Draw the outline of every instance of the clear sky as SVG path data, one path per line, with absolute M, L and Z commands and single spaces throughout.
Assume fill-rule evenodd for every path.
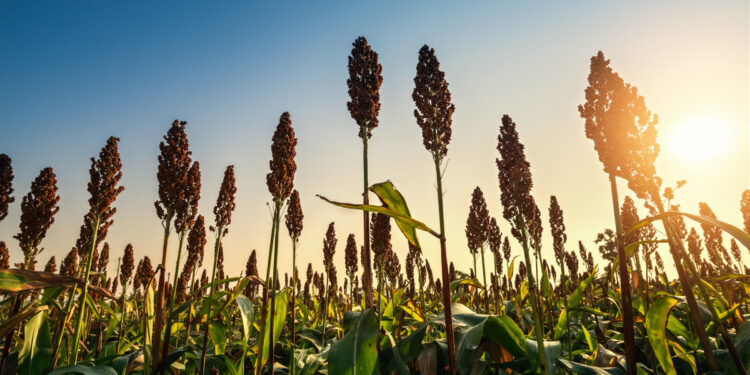
M 722 1 L 536 2 L 457 2 L 442 1 L 326 2 L 210 2 L 0 2 L 0 150 L 14 158 L 16 201 L 0 227 L 0 239 L 10 244 L 12 263 L 22 259 L 16 240 L 21 199 L 42 167 L 53 166 L 60 182 L 61 210 L 42 245 L 40 268 L 54 254 L 59 263 L 74 243 L 86 209 L 89 158 L 97 154 L 108 136 L 120 136 L 125 190 L 118 198 L 116 220 L 107 238 L 112 248 L 111 270 L 126 244 L 133 243 L 137 258 L 147 255 L 159 263 L 162 231 L 154 209 L 158 144 L 174 118 L 185 120 L 195 160 L 201 163 L 204 184 L 200 209 L 210 223 L 223 169 L 234 163 L 237 175 L 237 206 L 225 245 L 227 273 L 238 276 L 252 248 L 259 250 L 259 264 L 265 264 L 271 220 L 265 181 L 270 155 L 270 138 L 282 111 L 290 111 L 298 139 L 296 188 L 300 190 L 305 219 L 298 259 L 302 270 L 308 262 L 322 269 L 321 242 L 328 223 L 335 220 L 339 243 L 335 259 L 343 281 L 343 249 L 349 232 L 362 244 L 361 214 L 333 207 L 314 197 L 318 194 L 345 201 L 358 201 L 361 189 L 361 143 L 347 109 L 347 59 L 354 39 L 363 34 L 379 54 L 383 70 L 381 126 L 374 131 L 370 152 L 371 182 L 391 179 L 405 196 L 415 217 L 437 228 L 434 170 L 413 116 L 412 89 L 418 50 L 425 42 L 436 49 L 456 106 L 445 182 L 449 259 L 466 272 L 472 263 L 463 233 L 472 189 L 481 186 L 504 234 L 510 231 L 502 219 L 496 165 L 496 138 L 502 114 L 513 116 L 534 172 L 534 193 L 546 220 L 544 254 L 552 260 L 546 215 L 551 194 L 557 195 L 565 214 L 571 251 L 581 239 L 591 251 L 596 233 L 613 225 L 608 182 L 575 107 L 583 102 L 590 57 L 602 49 L 616 71 L 639 88 L 650 108 L 660 116 L 658 172 L 669 185 L 682 178 L 689 182 L 676 196 L 684 211 L 697 212 L 698 201 L 708 201 L 720 218 L 740 226 L 739 198 L 748 185 L 748 2 L 743 0 Z M 423 235 L 424 252 L 436 270 L 439 264 L 439 243 Z M 280 270 L 290 270 L 289 241 L 282 235 Z M 407 243 L 394 232 L 394 247 L 403 262 Z M 170 248 L 170 271 L 177 250 Z

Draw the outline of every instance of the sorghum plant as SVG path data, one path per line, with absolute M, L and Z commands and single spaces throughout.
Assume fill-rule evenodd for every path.
M 157 215 L 161 221 L 163 229 L 163 239 L 161 265 L 166 265 L 172 222 L 176 214 L 177 207 L 184 202 L 186 193 L 185 188 L 189 170 L 192 162 L 188 139 L 185 130 L 187 122 L 175 119 L 171 125 L 167 133 L 164 137 L 164 141 L 159 144 L 158 168 L 157 175 L 159 200 L 154 203 Z M 161 364 L 161 341 L 165 312 L 165 272 L 160 272 L 155 303 L 155 316 L 152 337 L 152 366 L 155 370 Z
M 89 204 L 90 209 L 84 218 L 84 225 L 87 229 L 81 231 L 88 233 L 86 237 L 90 238 L 90 242 L 86 244 L 88 251 L 87 261 L 82 271 L 83 275 L 83 285 L 78 304 L 78 312 L 73 339 L 73 363 L 77 362 L 80 335 L 83 328 L 83 318 L 86 307 L 85 301 L 88 295 L 89 278 L 98 243 L 104 240 L 108 229 L 113 223 L 112 217 L 117 210 L 112 205 L 119 194 L 124 190 L 124 186 L 119 186 L 119 182 L 122 176 L 122 166 L 118 149 L 119 138 L 110 137 L 99 154 L 99 159 L 91 158 L 90 179 L 88 190 L 90 194 Z
M 236 190 L 235 183 L 234 166 L 230 165 L 225 170 L 216 204 L 213 210 L 215 217 L 215 224 L 209 228 L 216 234 L 216 238 L 214 248 L 214 262 L 212 267 L 210 292 L 209 295 L 213 295 L 216 291 L 216 287 L 215 283 L 221 259 L 223 263 L 222 248 L 221 241 L 228 231 L 228 227 L 231 223 L 232 214 L 236 206 L 235 201 Z M 206 319 L 204 327 L 203 348 L 202 348 L 200 373 L 203 374 L 205 369 L 205 357 L 208 340 L 208 335 L 209 319 Z M 211 315 L 211 309 L 210 307 L 207 317 Z
M 538 289 L 531 271 L 530 243 L 534 236 L 532 224 L 540 215 L 530 191 L 533 185 L 530 165 L 526 159 L 523 144 L 520 143 L 516 129 L 516 125 L 508 115 L 504 115 L 500 129 L 497 148 L 502 158 L 496 161 L 499 172 L 499 178 L 501 194 L 501 202 L 503 206 L 503 216 L 511 226 L 511 233 L 519 242 L 522 246 L 524 251 L 526 273 L 535 321 L 535 331 L 536 339 L 539 350 L 539 361 L 543 374 L 549 374 L 546 366 L 542 320 L 541 303 Z
M 362 140 L 363 146 L 363 204 L 369 204 L 368 144 L 374 128 L 379 125 L 378 116 L 380 108 L 380 99 L 379 90 L 383 81 L 382 72 L 382 67 L 378 62 L 378 54 L 373 50 L 364 37 L 358 37 L 354 42 L 348 61 L 349 78 L 347 83 L 350 100 L 347 104 L 348 111 L 359 127 L 359 136 Z M 363 259 L 363 288 L 365 296 L 366 307 L 371 307 L 373 303 L 371 265 L 370 255 L 369 212 L 363 211 L 364 244 Z
M 434 50 L 426 45 L 420 48 L 414 81 L 415 85 L 412 95 L 416 108 L 413 113 L 422 131 L 423 143 L 426 149 L 431 153 L 436 171 L 438 206 L 440 227 L 441 261 L 442 286 L 443 304 L 445 319 L 450 369 L 452 374 L 456 375 L 455 348 L 455 342 L 453 332 L 450 292 L 447 255 L 445 233 L 445 221 L 443 209 L 443 194 L 442 181 L 443 173 L 442 166 L 451 137 L 452 116 L 455 109 L 444 73 L 441 69 Z

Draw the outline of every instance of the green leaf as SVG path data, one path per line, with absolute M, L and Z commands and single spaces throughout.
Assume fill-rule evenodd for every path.
M 254 319 L 254 311 L 252 302 L 248 298 L 243 295 L 239 295 L 236 299 L 240 312 L 242 320 L 243 328 L 243 333 L 244 343 L 246 344 L 250 337 L 251 332 L 252 328 L 252 324 Z
M 24 341 L 23 346 L 19 354 L 19 359 L 18 374 L 40 374 L 45 372 L 50 365 L 52 358 L 52 348 L 47 316 L 45 311 L 40 311 L 35 315 L 25 324 L 24 331 Z
M 452 293 L 455 292 L 458 287 L 458 286 L 463 285 L 473 286 L 480 289 L 484 289 L 484 286 L 475 278 L 462 278 L 464 279 L 455 280 L 450 283 L 450 289 Z
M 586 327 L 581 324 L 582 330 L 584 334 L 586 341 L 590 351 L 593 352 L 595 351 L 596 347 L 597 344 L 594 342 L 590 333 Z
M 560 341 L 545 341 L 543 343 L 544 347 L 545 359 L 547 363 L 547 373 L 552 374 L 556 373 L 555 369 L 557 361 L 562 355 L 562 349 Z M 526 350 L 529 355 L 528 357 L 534 370 L 540 367 L 538 344 L 537 344 L 536 340 L 530 339 L 526 339 L 525 343 L 526 345 Z
M 560 358 L 557 362 L 560 366 L 575 374 L 584 375 L 625 375 L 624 371 L 618 368 L 612 367 L 608 367 L 604 368 L 600 367 L 596 367 L 574 362 L 570 361 Z
M 215 354 L 220 355 L 224 354 L 224 351 L 226 347 L 226 328 L 221 321 L 217 320 L 218 321 L 211 322 L 209 326 L 209 335 L 214 346 Z
M 426 334 L 427 324 L 423 324 L 423 325 L 413 332 L 408 336 L 397 343 L 397 348 L 400 355 L 403 360 L 407 362 L 417 357 L 423 340 Z
M 96 366 L 91 367 L 83 365 L 75 365 L 58 369 L 47 374 L 50 375 L 59 375 L 72 374 L 95 375 L 117 375 L 117 372 L 111 367 L 102 365 Z
M 542 273 L 543 275 L 541 281 L 541 288 L 542 296 L 546 298 L 550 296 L 552 289 L 546 269 L 547 268 L 542 268 Z
M 402 195 L 393 185 L 390 180 L 373 185 L 368 189 L 377 195 L 386 207 L 404 217 L 412 218 L 404 197 Z M 407 221 L 394 217 L 397 225 L 401 231 L 414 246 L 420 248 L 417 237 L 415 225 Z
M 375 372 L 377 363 L 377 354 L 376 345 L 378 325 L 377 319 L 372 308 L 362 311 L 362 312 L 342 339 L 334 342 L 331 346 L 328 357 L 328 362 L 329 366 L 328 375 L 370 375 Z
M 385 374 L 396 375 L 409 375 L 411 374 L 405 360 L 402 357 L 390 332 L 386 332 L 384 343 L 382 344 L 379 359 L 381 368 Z
M 679 215 L 687 217 L 702 224 L 714 225 L 731 235 L 744 245 L 746 248 L 750 249 L 750 234 L 746 233 L 741 229 L 730 224 L 723 222 L 711 217 L 691 214 L 683 212 L 671 211 L 650 217 L 645 218 L 634 224 L 631 228 L 627 230 L 623 237 L 626 237 L 645 225 L 656 220 L 660 220 Z
M 286 316 L 288 301 L 288 290 L 284 290 L 276 295 L 275 299 L 274 316 L 274 325 L 273 329 L 274 339 L 274 343 L 278 342 L 278 338 L 279 338 L 283 328 Z M 270 318 L 271 314 L 269 313 L 266 317 L 266 321 L 264 325 L 264 341 L 262 357 L 262 363 L 265 364 L 269 356 L 269 334 Z
M 668 375 L 675 375 L 677 374 L 670 354 L 666 336 L 666 326 L 668 317 L 673 307 L 678 303 L 678 299 L 671 296 L 668 296 L 655 300 L 648 312 L 646 318 L 646 329 L 648 338 L 655 355 L 663 370 Z
M 525 336 L 522 331 L 510 317 L 505 314 L 500 316 L 492 316 L 488 318 L 485 328 L 485 336 L 505 348 L 509 353 L 515 357 L 523 356 L 526 352 L 525 345 Z
M 514 271 L 514 267 L 515 261 L 518 256 L 518 254 L 511 259 L 507 272 L 507 278 L 509 282 L 512 278 Z
M 416 233 L 416 229 L 426 231 L 439 239 L 440 235 L 423 223 L 411 217 L 405 200 L 401 194 L 397 191 L 390 181 L 371 185 L 370 190 L 374 192 L 383 202 L 384 206 L 379 206 L 358 204 L 344 203 L 332 201 L 325 197 L 318 195 L 318 197 L 329 203 L 343 208 L 354 209 L 384 214 L 394 219 L 397 225 L 410 243 L 420 248 Z
M 585 291 L 585 290 L 593 280 L 597 272 L 597 266 L 594 266 L 594 268 L 588 277 L 580 283 L 580 284 L 568 299 L 568 309 L 570 309 L 578 307 Z M 556 325 L 554 339 L 559 339 L 566 330 L 567 324 L 568 312 L 565 308 L 561 312 Z

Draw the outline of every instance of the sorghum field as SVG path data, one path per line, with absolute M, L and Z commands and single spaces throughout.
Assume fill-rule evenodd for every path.
M 267 249 L 247 254 L 246 270 L 238 275 L 224 272 L 224 251 L 222 242 L 232 225 L 236 191 L 234 166 L 226 166 L 218 197 L 201 195 L 201 169 L 190 150 L 188 122 L 179 120 L 163 125 L 164 137 L 158 144 L 158 197 L 153 211 L 163 226 L 163 247 L 138 260 L 132 247 L 109 248 L 106 234 L 117 224 L 116 201 L 124 188 L 118 137 L 106 138 L 99 154 L 91 157 L 88 203 L 79 238 L 63 260 L 43 254 L 44 238 L 60 210 L 57 178 L 52 168 L 42 169 L 29 188 L 14 181 L 13 155 L 0 154 L 0 220 L 5 219 L 10 205 L 21 205 L 17 236 L 0 243 L 0 336 L 2 373 L 37 374 L 396 374 L 746 374 L 750 361 L 750 272 L 740 259 L 750 247 L 750 189 L 735 198 L 745 226 L 736 226 L 715 216 L 708 204 L 701 203 L 697 212 L 679 209 L 679 190 L 685 181 L 670 185 L 662 181 L 654 163 L 660 153 L 658 117 L 634 85 L 619 75 L 602 51 L 579 63 L 589 67 L 584 99 L 578 107 L 581 128 L 598 155 L 602 176 L 611 186 L 611 229 L 597 235 L 598 254 L 567 238 L 564 212 L 556 196 L 532 196 L 534 176 L 525 152 L 536 145 L 521 143 L 523 130 L 509 114 L 497 116 L 496 171 L 500 196 L 486 196 L 478 186 L 472 193 L 465 225 L 465 246 L 446 246 L 443 181 L 452 133 L 453 99 L 435 50 L 426 45 L 419 49 L 413 84 L 413 121 L 423 136 L 409 140 L 433 157 L 434 180 L 425 182 L 425 195 L 435 186 L 434 207 L 438 220 L 425 221 L 409 212 L 408 200 L 391 181 L 372 181 L 368 175 L 368 142 L 378 135 L 382 70 L 378 55 L 363 36 L 355 40 L 348 59 L 350 131 L 358 133 L 362 148 L 362 169 L 344 172 L 361 182 L 362 201 L 345 202 L 320 190 L 318 203 L 361 212 L 361 233 L 344 235 L 332 221 L 322 239 L 323 264 L 314 264 L 296 250 L 306 217 L 295 180 L 296 167 L 306 161 L 296 159 L 297 136 L 289 112 L 281 113 L 270 144 L 266 182 L 272 218 Z M 440 263 L 430 265 L 420 244 L 425 238 L 440 244 Z M 390 241 L 403 235 L 409 242 L 408 256 L 399 260 Z M 551 235 L 554 259 L 541 256 L 544 231 Z M 503 215 L 491 216 L 486 201 L 500 199 Z M 472 256 L 471 269 L 457 269 L 451 260 Z M 213 215 L 199 216 L 198 204 L 213 207 Z M 292 258 L 293 269 L 281 269 L 278 258 Z M 345 258 L 345 269 L 336 270 L 333 257 Z M 665 263 L 676 270 L 676 277 L 667 277 Z M 500 232 L 500 221 L 506 221 L 510 231 Z M 292 247 L 278 245 L 288 235 Z M 627 187 L 628 195 L 618 194 L 618 186 Z M 165 261 L 176 252 L 176 262 Z

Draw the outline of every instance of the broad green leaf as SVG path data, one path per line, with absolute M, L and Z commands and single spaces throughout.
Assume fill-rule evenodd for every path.
M 555 370 L 557 361 L 562 355 L 562 347 L 560 341 L 547 341 L 543 341 L 545 358 L 547 363 L 548 374 L 553 374 L 557 372 Z M 532 339 L 526 339 L 525 343 L 526 345 L 526 350 L 529 355 L 528 357 L 534 370 L 540 367 L 538 344 L 536 340 Z
M 426 231 L 439 239 L 440 235 L 423 223 L 411 217 L 408 207 L 404 198 L 395 188 L 390 181 L 371 185 L 370 190 L 374 192 L 383 202 L 384 206 L 366 205 L 360 204 L 344 203 L 332 201 L 325 197 L 318 195 L 318 197 L 329 203 L 343 208 L 354 209 L 384 214 L 394 219 L 397 225 L 409 242 L 420 248 L 416 233 L 416 229 Z
M 273 329 L 274 339 L 274 343 L 278 342 L 281 333 L 284 326 L 288 302 L 288 290 L 284 290 L 275 296 L 274 318 L 274 325 Z M 269 335 L 270 317 L 270 310 L 266 317 L 266 321 L 264 325 L 264 340 L 262 356 L 262 363 L 265 364 L 269 356 Z
M 368 189 L 377 195 L 386 207 L 402 216 L 412 218 L 405 199 L 402 195 L 393 185 L 390 180 L 373 185 Z M 416 232 L 416 228 L 414 225 L 407 221 L 394 217 L 397 225 L 401 231 L 414 246 L 420 248 Z
M 655 355 L 664 372 L 668 375 L 677 375 L 671 356 L 666 337 L 666 326 L 668 317 L 673 307 L 678 303 L 678 299 L 671 296 L 667 296 L 654 301 L 646 316 L 646 329 L 648 338 Z
M 209 323 L 209 335 L 214 346 L 214 353 L 217 355 L 223 355 L 226 347 L 226 328 L 222 322 L 218 320 Z
M 622 369 L 614 367 L 596 367 L 574 362 L 570 361 L 560 358 L 557 362 L 560 366 L 575 374 L 584 375 L 625 375 L 625 373 Z
M 519 357 L 525 354 L 525 337 L 523 333 L 511 318 L 506 315 L 500 316 L 492 316 L 488 318 L 485 324 L 485 337 L 505 348 L 509 353 L 515 357 Z
M 372 308 L 362 311 L 362 312 L 342 339 L 334 342 L 331 346 L 328 357 L 329 368 L 328 375 L 370 375 L 375 372 L 377 363 L 377 354 L 376 345 L 378 325 L 377 319 Z
M 572 294 L 568 297 L 568 309 L 578 307 L 582 298 L 586 288 L 591 284 L 597 272 L 597 266 L 595 266 L 589 276 L 584 280 L 580 284 Z M 564 309 L 561 312 L 555 327 L 555 333 L 554 337 L 556 340 L 560 338 L 565 331 L 567 326 L 568 311 Z
M 379 356 L 380 366 L 384 373 L 392 375 L 411 375 L 405 360 L 402 357 L 400 352 L 398 351 L 397 346 L 390 332 L 386 332 L 385 339 L 381 345 L 380 355 Z
M 57 369 L 47 374 L 50 375 L 62 375 L 71 374 L 94 375 L 117 375 L 117 372 L 111 367 L 102 365 L 96 366 L 91 367 L 83 365 L 75 365 Z
M 27 322 L 24 327 L 24 339 L 23 346 L 19 354 L 19 358 L 18 373 L 31 375 L 44 373 L 48 368 L 52 360 L 52 348 L 47 316 L 45 311 L 40 311 Z
M 26 318 L 39 312 L 47 310 L 49 307 L 45 305 L 40 306 L 30 306 L 18 313 L 10 317 L 5 319 L 0 326 L 0 337 L 4 336 L 13 329 L 21 322 L 26 319 Z
M 244 343 L 246 344 L 250 337 L 253 322 L 254 318 L 254 311 L 252 302 L 248 298 L 243 295 L 239 295 L 236 299 L 240 312 L 242 320 L 243 328 L 243 333 Z
M 402 359 L 407 362 L 417 357 L 420 348 L 423 340 L 425 336 L 428 325 L 424 324 L 408 336 L 397 343 L 397 348 Z

